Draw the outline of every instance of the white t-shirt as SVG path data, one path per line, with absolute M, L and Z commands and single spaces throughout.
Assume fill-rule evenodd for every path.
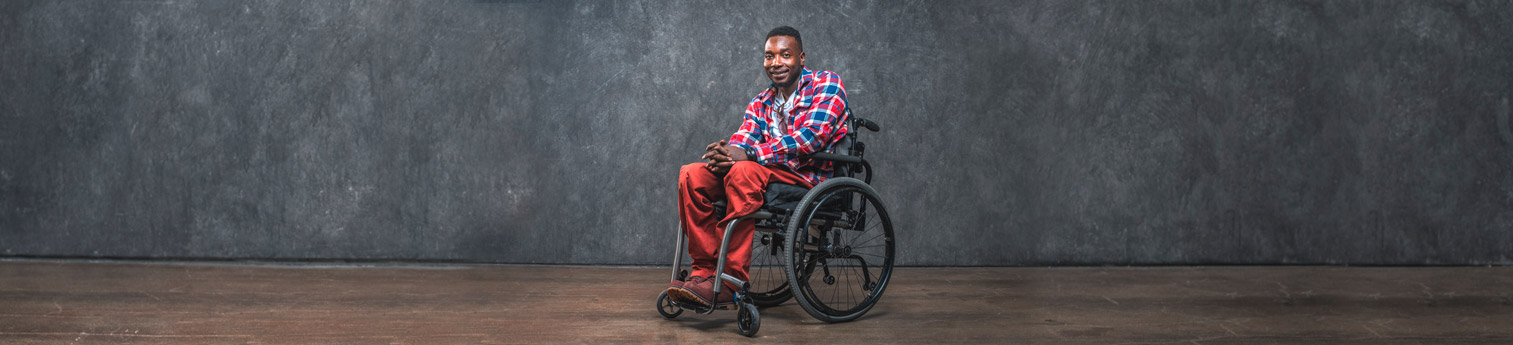
M 796 106 L 799 88 L 795 88 L 794 92 L 786 98 L 786 102 L 781 102 L 781 107 L 778 112 L 782 117 L 777 118 L 778 124 L 777 128 L 781 129 L 778 133 L 779 136 L 788 134 L 788 123 L 793 111 Z

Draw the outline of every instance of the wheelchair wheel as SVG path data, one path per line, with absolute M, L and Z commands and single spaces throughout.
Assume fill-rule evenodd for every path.
M 812 189 L 801 201 L 790 219 L 787 234 L 798 234 L 787 238 L 784 253 L 787 278 L 796 299 L 807 313 L 819 320 L 832 323 L 854 320 L 868 312 L 880 298 L 889 281 L 894 264 L 894 235 L 893 226 L 886 210 L 875 190 L 865 183 L 853 178 L 839 177 L 828 180 Z
M 753 338 L 760 328 L 760 314 L 755 305 L 747 302 L 740 302 L 737 311 L 737 323 L 738 331 L 741 335 Z
M 672 319 L 677 317 L 683 312 L 682 308 L 672 303 L 668 296 L 666 291 L 662 291 L 657 298 L 657 309 L 660 315 L 668 319 Z
M 782 250 L 784 236 L 776 232 L 772 233 L 757 231 L 753 240 L 752 259 L 748 274 L 751 286 L 749 295 L 756 306 L 769 307 L 780 305 L 792 297 L 792 292 L 787 282 L 786 272 L 783 267 Z

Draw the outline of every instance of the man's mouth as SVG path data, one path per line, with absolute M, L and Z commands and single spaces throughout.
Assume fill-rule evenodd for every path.
M 769 72 L 769 74 L 773 80 L 785 80 L 788 75 L 789 71 L 783 71 L 781 72 Z

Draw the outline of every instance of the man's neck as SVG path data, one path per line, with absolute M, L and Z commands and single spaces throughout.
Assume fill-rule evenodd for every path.
M 773 96 L 775 96 L 782 100 L 788 100 L 789 95 L 793 94 L 793 93 L 797 86 L 798 82 L 796 81 L 786 86 L 778 86 L 774 88 L 777 94 Z

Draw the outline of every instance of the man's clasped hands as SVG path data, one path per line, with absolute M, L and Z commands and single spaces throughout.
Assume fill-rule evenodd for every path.
M 737 161 L 751 160 L 742 147 L 733 145 L 728 145 L 726 140 L 722 140 L 709 144 L 706 148 L 706 153 L 700 158 L 706 161 L 706 166 L 713 172 L 717 174 L 723 174 L 729 171 L 730 167 Z

